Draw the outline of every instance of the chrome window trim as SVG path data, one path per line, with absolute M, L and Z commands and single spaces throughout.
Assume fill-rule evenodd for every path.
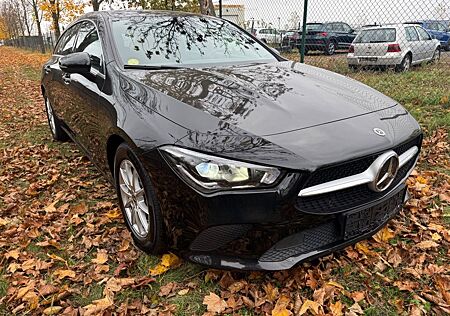
M 360 185 L 370 183 L 374 181 L 377 175 L 377 173 L 380 167 L 380 162 L 382 162 L 386 159 L 384 158 L 392 155 L 393 151 L 388 151 L 377 158 L 368 169 L 361 173 L 331 181 L 317 185 L 302 189 L 298 195 L 300 197 L 304 197 L 317 195 L 336 191 L 349 188 Z M 419 148 L 415 146 L 399 156 L 399 169 L 403 166 L 409 161 L 419 152 Z M 413 170 L 411 168 L 410 172 Z

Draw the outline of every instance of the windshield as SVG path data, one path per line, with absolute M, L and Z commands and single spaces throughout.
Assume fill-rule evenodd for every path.
M 321 30 L 323 28 L 323 24 L 307 24 L 306 26 L 306 30 L 309 31 L 314 31 Z
M 382 29 L 374 29 L 362 30 L 355 40 L 355 43 L 374 43 L 395 42 L 396 40 L 396 30 L 393 28 L 386 28 Z
M 253 62 L 271 62 L 277 60 L 274 55 L 241 30 L 224 20 L 200 16 L 177 16 L 159 13 L 124 17 L 114 19 L 112 24 L 114 40 L 121 59 L 125 65 L 150 65 L 148 66 L 210 64 Z

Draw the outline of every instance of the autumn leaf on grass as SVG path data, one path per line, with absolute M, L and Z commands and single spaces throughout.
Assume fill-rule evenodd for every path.
M 293 313 L 286 308 L 290 302 L 290 298 L 284 295 L 281 295 L 272 311 L 272 316 L 289 316 Z
M 131 285 L 133 285 L 135 282 L 134 278 L 119 278 L 111 277 L 107 282 L 104 291 L 103 290 L 104 295 L 112 298 L 115 292 L 119 292 L 124 287 Z
M 43 314 L 46 315 L 55 315 L 59 313 L 62 309 L 62 307 L 60 306 L 52 306 L 50 307 L 49 307 L 45 309 L 44 308 Z
M 122 216 L 120 211 L 118 209 L 114 209 L 109 211 L 105 214 L 109 219 L 116 219 L 121 217 Z
M 9 251 L 5 254 L 5 258 L 7 259 L 12 258 L 16 260 L 19 258 L 20 252 L 16 249 Z
M 314 314 L 318 314 L 319 312 L 320 305 L 316 302 L 310 300 L 306 300 L 303 304 L 299 312 L 299 315 L 301 315 L 305 314 L 308 310 L 312 312 Z
M 215 313 L 222 313 L 227 307 L 227 303 L 217 295 L 214 293 L 210 292 L 210 294 L 204 297 L 203 304 L 208 306 L 207 307 L 207 311 Z
M 338 301 L 333 304 L 330 304 L 330 309 L 332 313 L 333 316 L 342 316 L 343 314 L 342 310 L 343 308 L 343 304 L 339 301 Z
M 175 267 L 181 264 L 181 260 L 175 255 L 171 253 L 167 254 L 163 254 L 161 261 L 158 265 L 151 269 L 149 271 L 152 276 L 156 276 L 161 274 L 167 271 L 171 268 Z
M 7 219 L 0 218 L 0 227 L 3 226 L 7 226 L 5 225 L 9 224 L 10 221 Z
M 109 297 L 105 297 L 105 298 L 97 300 L 95 300 L 90 304 L 84 307 L 83 306 L 84 312 L 83 316 L 97 315 L 101 315 L 103 311 L 104 311 L 110 307 L 113 306 L 113 301 Z
M 431 240 L 425 240 L 427 241 L 423 241 L 417 244 L 416 245 L 417 248 L 424 249 L 435 248 L 439 246 L 440 245 Z
M 59 279 L 63 279 L 67 277 L 70 278 L 74 278 L 76 275 L 75 271 L 68 269 L 59 269 L 54 272 L 54 276 L 57 276 Z
M 91 262 L 98 264 L 103 264 L 107 262 L 108 260 L 108 256 L 106 252 L 106 250 L 99 250 L 97 253 L 97 254 L 96 258 L 91 260 Z
M 393 231 L 386 226 L 385 227 L 376 233 L 373 237 L 377 242 L 382 243 L 388 242 L 391 238 L 392 239 L 395 235 L 394 231 Z

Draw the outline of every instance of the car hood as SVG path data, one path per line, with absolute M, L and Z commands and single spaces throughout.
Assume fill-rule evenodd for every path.
M 192 130 L 196 130 L 195 116 L 205 118 L 198 111 L 213 117 L 225 124 L 233 126 L 244 132 L 263 137 L 312 127 L 368 114 L 395 106 L 396 102 L 371 88 L 347 77 L 318 68 L 294 62 L 287 61 L 273 63 L 223 67 L 148 71 L 129 71 L 128 76 L 142 83 L 146 86 L 178 101 L 175 109 L 172 101 L 170 106 L 161 104 L 155 110 L 165 117 Z

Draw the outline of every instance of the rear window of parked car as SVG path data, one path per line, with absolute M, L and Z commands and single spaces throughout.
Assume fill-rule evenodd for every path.
M 396 41 L 396 29 L 392 28 L 386 28 L 382 29 L 376 29 L 362 30 L 355 40 L 355 43 L 377 43 L 392 42 Z

